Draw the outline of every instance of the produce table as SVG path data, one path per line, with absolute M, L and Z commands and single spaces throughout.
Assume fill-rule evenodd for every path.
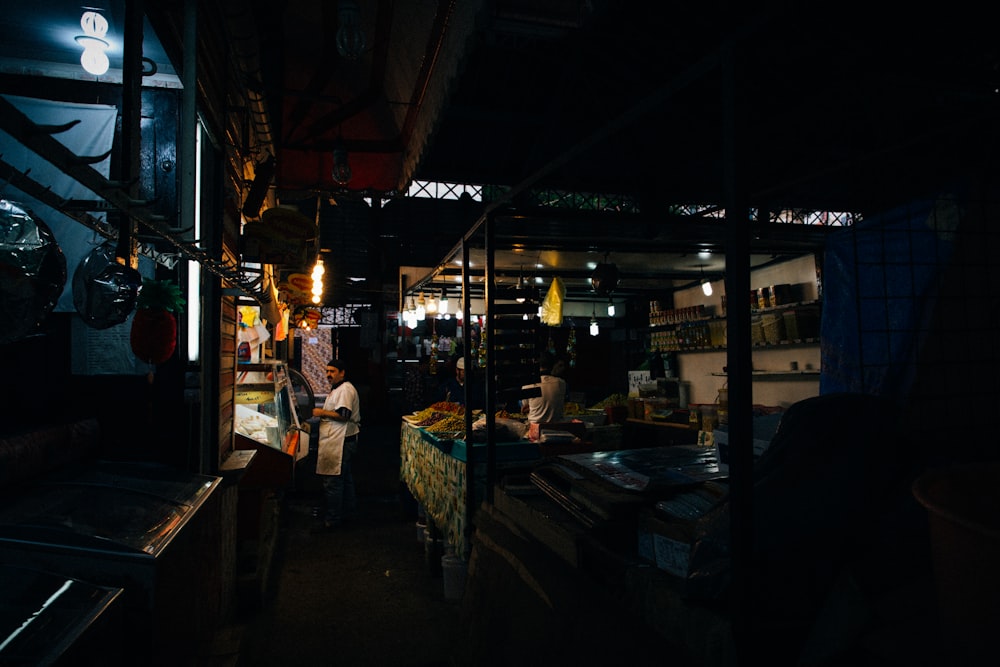
M 466 501 L 468 448 L 465 441 L 440 439 L 430 432 L 404 421 L 401 426 L 400 445 L 400 478 L 458 554 L 466 553 L 466 526 L 469 519 L 466 515 Z M 498 469 L 533 463 L 540 459 L 538 444 L 525 440 L 497 443 L 496 458 Z M 474 443 L 472 450 L 474 477 L 475 507 L 486 497 L 486 443 Z

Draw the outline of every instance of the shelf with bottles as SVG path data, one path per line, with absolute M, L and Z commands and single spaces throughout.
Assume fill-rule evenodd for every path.
M 675 329 L 680 326 L 709 321 L 726 321 L 725 296 L 723 296 L 723 309 L 719 316 L 715 316 L 715 306 L 701 304 L 696 306 L 658 311 L 651 311 L 649 327 L 651 331 Z M 817 315 L 821 303 L 818 299 L 809 301 L 800 301 L 764 306 L 751 306 L 751 316 L 772 313 L 782 313 L 790 309 L 816 309 Z
M 754 348 L 769 348 L 796 345 L 817 345 L 820 341 L 820 314 L 818 301 L 775 306 L 751 312 L 751 343 Z M 650 350 L 662 352 L 689 352 L 725 350 L 728 344 L 727 325 L 725 318 L 708 317 L 681 321 L 665 326 L 652 327 L 649 336 Z

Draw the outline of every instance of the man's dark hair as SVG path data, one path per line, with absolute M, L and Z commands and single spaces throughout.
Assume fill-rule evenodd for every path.
M 327 367 L 332 367 L 338 370 L 346 372 L 347 370 L 345 365 L 340 360 L 335 358 L 327 362 Z
M 542 352 L 539 357 L 539 368 L 542 370 L 551 370 L 553 366 L 554 362 L 554 358 L 551 354 L 547 352 Z

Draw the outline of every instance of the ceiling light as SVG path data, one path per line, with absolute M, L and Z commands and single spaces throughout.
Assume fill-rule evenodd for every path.
M 441 296 L 438 303 L 438 312 L 446 315 L 449 311 L 449 300 L 447 294 L 442 290 Z
M 432 292 L 428 297 L 426 301 L 425 308 L 425 314 L 432 316 L 438 314 L 438 304 Z
M 351 180 L 352 174 L 349 162 L 347 149 L 341 137 L 337 137 L 332 150 L 333 165 L 332 176 L 334 181 L 340 185 L 345 185 Z
M 416 309 L 415 313 L 417 321 L 422 321 L 426 319 L 426 302 L 424 297 L 423 292 L 420 292 L 417 301 Z
M 81 17 L 80 24 L 84 34 L 76 36 L 75 40 L 84 48 L 81 58 L 81 65 L 88 73 L 98 76 L 105 74 L 109 68 L 110 63 L 106 52 L 110 45 L 105 38 L 109 26 L 105 17 L 96 11 L 85 11 Z
M 360 58 L 366 46 L 366 39 L 361 26 L 360 8 L 357 2 L 353 0 L 339 0 L 337 12 L 338 22 L 338 28 L 336 34 L 336 47 L 339 54 L 349 60 L 356 60 Z
M 607 309 L 607 313 L 609 317 L 614 317 L 616 313 L 615 303 L 609 298 Z
M 702 273 L 701 284 L 703 292 L 705 296 L 710 296 L 714 293 L 710 282 L 704 275 L 703 266 L 701 272 Z
M 597 336 L 599 333 L 599 327 L 598 322 L 596 318 L 596 308 L 595 306 L 592 313 L 592 317 L 589 324 L 589 332 L 591 336 Z
M 524 295 L 525 286 L 525 282 L 522 275 L 519 273 L 518 281 L 516 291 L 517 291 L 516 302 L 519 303 L 524 303 L 526 299 Z

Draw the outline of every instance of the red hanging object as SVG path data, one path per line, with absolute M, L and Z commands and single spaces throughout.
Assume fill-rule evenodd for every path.
M 161 364 L 171 357 L 177 346 L 177 322 L 174 313 L 179 312 L 184 304 L 179 288 L 168 281 L 158 281 L 144 278 L 137 300 L 136 309 L 130 332 L 130 343 L 133 352 L 140 360 L 152 365 Z
M 132 350 L 139 359 L 150 364 L 161 364 L 170 358 L 176 349 L 177 341 L 177 330 L 176 319 L 172 313 L 166 310 L 154 309 L 136 310 L 130 333 L 130 342 Z

